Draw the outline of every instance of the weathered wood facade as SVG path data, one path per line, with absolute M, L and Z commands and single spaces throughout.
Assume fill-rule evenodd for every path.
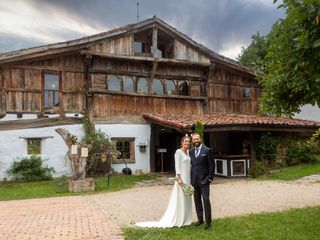
M 173 169 L 173 154 L 179 143 L 179 138 L 183 131 L 179 128 L 169 128 L 165 125 L 150 121 L 143 117 L 143 113 L 165 116 L 197 116 L 224 114 L 254 115 L 258 111 L 260 88 L 251 69 L 241 65 L 237 62 L 217 54 L 186 36 L 156 17 L 141 22 L 98 34 L 71 41 L 15 51 L 0 54 L 0 117 L 13 114 L 20 118 L 27 114 L 35 115 L 37 119 L 6 121 L 0 120 L 0 131 L 18 129 L 22 131 L 37 127 L 36 135 L 42 130 L 52 132 L 52 126 L 68 124 L 71 130 L 78 131 L 79 121 L 78 116 L 87 115 L 100 127 L 106 131 L 111 131 L 114 139 L 123 140 L 133 148 L 130 164 L 137 168 L 142 168 L 146 171 L 157 171 L 159 156 L 157 149 L 163 147 L 168 149 L 166 166 L 169 170 Z M 225 132 L 214 136 L 211 134 L 206 140 L 214 147 L 218 146 L 228 149 L 223 144 L 228 141 Z M 16 139 L 17 135 L 9 134 L 12 139 Z M 214 143 L 219 138 L 221 142 Z M 29 135 L 22 138 L 27 140 Z M 57 154 L 56 159 L 62 158 Z M 37 138 L 44 139 L 43 135 Z M 116 124 L 121 124 L 120 129 Z M 230 131 L 236 130 L 230 127 Z M 127 135 L 123 136 L 123 130 Z
M 104 33 L 68 42 L 12 52 L 0 55 L 0 114 L 13 113 L 34 113 L 41 117 L 50 114 L 57 114 L 61 117 L 68 113 L 86 113 L 93 118 L 101 119 L 116 115 L 140 115 L 145 112 L 151 113 L 168 114 L 239 113 L 249 114 L 256 113 L 258 109 L 258 98 L 260 90 L 252 72 L 236 62 L 218 55 L 190 39 L 156 17 Z

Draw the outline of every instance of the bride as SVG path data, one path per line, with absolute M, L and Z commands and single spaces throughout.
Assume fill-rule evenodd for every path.
M 182 184 L 190 184 L 191 172 L 191 161 L 189 155 L 190 139 L 187 135 L 181 139 L 181 148 L 176 151 L 174 156 L 175 158 L 175 164 L 176 178 L 169 202 L 168 206 L 162 218 L 158 221 L 148 222 L 142 222 L 134 224 L 139 227 L 155 227 L 162 228 L 179 227 L 184 226 L 191 225 L 192 219 L 192 202 L 191 195 L 186 195 L 182 188 Z

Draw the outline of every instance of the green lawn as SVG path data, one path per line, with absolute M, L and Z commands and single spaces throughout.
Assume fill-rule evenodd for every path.
M 4 182 L 0 183 L 0 200 L 26 199 L 33 198 L 53 197 L 60 196 L 69 196 L 74 195 L 89 194 L 87 193 L 69 193 L 68 190 L 67 179 L 62 179 L 61 178 L 51 181 L 29 182 Z M 96 185 L 96 191 L 93 193 L 118 191 L 124 189 L 132 187 L 135 183 L 141 181 L 155 178 L 155 176 L 145 175 L 139 176 L 131 175 L 131 176 L 119 174 L 120 175 L 114 175 L 110 177 L 110 183 L 108 187 L 107 177 L 100 177 L 95 179 Z
M 262 176 L 260 179 L 270 179 L 289 180 L 295 180 L 301 178 L 305 176 L 316 174 L 320 174 L 320 163 L 315 163 L 317 164 L 303 164 L 295 166 L 280 169 L 278 172 L 275 172 L 269 175 Z
M 196 239 L 207 240 L 287 240 L 320 240 L 320 206 L 300 209 L 295 209 L 282 212 L 262 214 L 250 215 L 241 217 L 227 218 L 214 220 L 214 226 L 210 230 L 206 231 L 203 225 L 199 227 L 191 226 L 180 228 L 160 229 L 123 228 L 125 239 L 132 240 L 136 239 L 143 240 L 163 240 L 167 239 L 174 240 L 192 240 Z

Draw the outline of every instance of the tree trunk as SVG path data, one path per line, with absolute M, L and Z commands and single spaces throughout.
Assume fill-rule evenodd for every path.
M 55 129 L 55 130 L 63 139 L 68 148 L 68 153 L 67 153 L 69 160 L 70 158 L 71 163 L 73 178 L 74 181 L 79 180 L 83 180 L 85 179 L 86 171 L 86 157 L 81 157 L 81 149 L 83 146 L 79 143 L 77 142 L 77 138 L 73 135 L 69 133 L 66 129 L 60 128 Z M 72 149 L 72 145 L 77 145 L 77 149 L 76 154 L 72 154 L 71 147 Z

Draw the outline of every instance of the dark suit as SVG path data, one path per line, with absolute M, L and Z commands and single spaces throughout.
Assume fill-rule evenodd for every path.
M 214 172 L 215 166 L 214 161 L 213 154 L 211 149 L 202 144 L 200 152 L 196 158 L 195 153 L 195 148 L 192 149 L 189 154 L 191 159 L 192 168 L 191 169 L 191 183 L 194 188 L 194 199 L 198 221 L 201 222 L 203 221 L 203 208 L 205 212 L 205 220 L 207 224 L 211 224 L 211 219 L 212 219 L 211 215 L 210 192 L 210 181 L 212 181 L 214 176 Z M 203 205 L 201 199 L 203 199 Z

